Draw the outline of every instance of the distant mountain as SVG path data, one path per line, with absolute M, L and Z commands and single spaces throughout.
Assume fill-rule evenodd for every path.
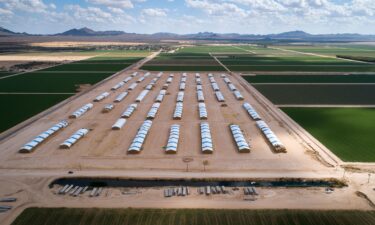
M 0 36 L 6 36 L 15 35 L 18 34 L 14 32 L 1 27 L 0 28 Z
M 35 39 L 48 41 L 51 40 L 74 40 L 117 41 L 144 41 L 181 40 L 213 41 L 232 41 L 243 42 L 247 41 L 262 42 L 287 42 L 285 41 L 294 42 L 340 42 L 363 41 L 375 41 L 375 35 L 364 35 L 352 33 L 336 34 L 310 34 L 300 30 L 292 31 L 276 34 L 261 35 L 230 33 L 224 33 L 202 32 L 190 34 L 178 34 L 165 32 L 161 32 L 152 34 L 146 34 L 128 33 L 121 31 L 96 31 L 86 27 L 78 29 L 72 29 L 61 33 L 49 35 L 32 35 L 25 33 L 17 33 L 0 27 L 0 37 L 12 37 L 13 40 L 16 40 L 16 36 L 25 41 L 29 36 Z
M 311 37 L 312 35 L 303 31 L 300 31 L 296 30 L 298 31 L 294 31 L 286 32 L 282 33 L 273 35 L 268 35 L 269 37 L 286 38 L 302 38 Z
M 86 27 L 79 29 L 72 29 L 59 34 L 55 34 L 54 36 L 112 36 L 125 34 L 125 32 L 121 31 L 95 31 Z

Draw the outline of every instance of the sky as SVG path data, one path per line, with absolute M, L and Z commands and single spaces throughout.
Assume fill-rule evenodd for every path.
M 340 33 L 352 33 L 375 34 L 375 0 L 0 0 L 0 26 L 18 32 L 27 32 L 33 34 L 48 34 L 59 33 L 74 28 L 88 27 L 95 30 L 118 30 L 127 32 L 144 33 L 169 32 L 183 34 L 202 32 L 235 33 L 248 34 L 267 34 L 298 30 L 302 30 L 313 34 Z

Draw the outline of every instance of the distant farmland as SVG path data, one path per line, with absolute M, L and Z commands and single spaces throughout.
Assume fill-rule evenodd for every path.
M 375 211 L 327 211 L 293 210 L 237 210 L 193 209 L 96 209 L 40 208 L 29 208 L 24 211 L 11 225 L 78 225 L 105 225 L 109 224 L 114 225 L 134 225 L 132 224 L 143 225 L 165 224 L 172 225 L 255 225 L 287 225 L 291 224 L 300 225 L 316 225 L 320 224 L 339 225 L 372 225 L 375 220 Z
M 173 54 L 163 53 L 153 60 L 144 65 L 141 69 L 156 71 L 224 71 L 225 69 L 219 64 L 207 53 L 177 53 Z
M 243 76 L 244 79 L 251 83 L 375 83 L 375 75 L 258 75 L 256 76 Z
M 375 57 L 375 46 L 367 45 L 349 45 L 345 44 L 345 45 L 323 46 L 281 46 L 284 48 L 301 52 L 321 54 L 334 56 L 339 55 L 363 56 L 370 57 Z
M 371 108 L 283 108 L 281 109 L 327 147 L 344 161 L 355 162 L 375 162 L 375 150 L 374 152 L 375 140 L 373 136 L 375 132 L 375 109 Z
M 1 102 L 8 107 L 3 107 L 0 115 L 8 120 L 0 125 L 0 132 L 4 131 L 32 116 L 50 107 L 75 94 L 80 84 L 94 84 L 129 66 L 150 54 L 148 51 L 90 51 L 88 52 L 75 52 L 70 54 L 84 55 L 88 54 L 95 55 L 101 55 L 89 59 L 61 65 L 33 72 L 26 73 L 11 77 L 0 79 L 0 94 Z M 10 73 L 1 72 L 0 77 L 4 77 Z M 29 53 L 32 55 L 41 55 L 49 53 Z M 64 54 L 63 52 L 58 54 Z
M 236 48 L 244 51 L 245 52 L 233 54 L 220 52 L 215 54 L 223 64 L 233 71 L 246 72 L 328 72 L 375 72 L 375 65 L 332 58 L 336 55 L 327 51 L 322 53 L 323 57 L 319 55 L 305 55 L 304 53 L 311 53 L 309 52 L 299 51 L 300 48 L 289 46 L 268 46 L 267 48 L 256 46 L 236 46 Z M 348 51 L 344 53 L 349 55 L 354 52 L 358 54 L 361 52 L 369 56 L 368 50 L 358 48 L 352 51 Z M 279 48 L 296 51 L 302 52 L 302 53 L 286 51 L 279 50 Z M 315 46 L 307 49 L 321 49 Z M 321 53 L 318 50 L 317 53 Z M 329 58 L 323 56 L 329 56 Z M 324 54 L 328 52 L 329 54 Z
M 276 105 L 305 105 L 303 104 L 311 105 L 322 105 L 326 104 L 341 105 L 375 105 L 375 100 L 374 96 L 375 90 L 375 85 L 371 84 L 358 85 L 354 84 L 341 84 L 337 85 L 329 84 L 310 84 L 298 85 L 288 84 L 254 84 L 252 85 Z
M 142 67 L 142 69 L 157 71 L 226 71 L 209 53 L 244 53 L 245 51 L 236 48 L 231 46 L 195 46 L 193 47 L 186 47 L 180 49 L 174 53 L 164 53 L 159 55 L 159 56 Z

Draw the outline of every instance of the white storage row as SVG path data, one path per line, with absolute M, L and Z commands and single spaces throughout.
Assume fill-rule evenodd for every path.
M 99 102 L 106 98 L 111 94 L 107 92 L 105 92 L 101 94 L 94 99 L 94 102 Z
M 237 100 L 244 100 L 244 98 L 241 93 L 237 90 L 233 92 L 234 95 Z
M 89 130 L 85 128 L 81 128 L 70 137 L 62 143 L 60 144 L 60 148 L 64 149 L 68 149 L 72 146 L 82 138 L 88 134 Z
M 137 102 L 141 102 L 146 96 L 149 92 L 149 90 L 142 90 L 140 94 L 137 96 L 136 101 Z
M 203 91 L 199 90 L 201 91 L 197 91 L 197 98 L 198 102 L 204 102 L 205 98 L 204 100 L 204 96 Z
M 136 109 L 137 108 L 137 104 L 130 104 L 127 108 L 123 113 L 121 116 L 123 118 L 129 118 Z
M 210 129 L 209 125 L 207 122 L 203 122 L 200 124 L 201 136 L 201 149 L 203 153 L 213 153 L 213 144 Z
M 112 130 L 120 130 L 125 124 L 126 123 L 126 119 L 123 118 L 119 118 L 112 127 Z
M 250 152 L 250 147 L 248 143 L 247 143 L 245 138 L 241 130 L 239 125 L 236 125 L 232 124 L 234 125 L 229 125 L 233 138 L 236 143 L 238 151 L 241 152 Z
M 134 72 L 131 76 L 132 77 L 134 77 L 138 75 L 138 72 Z
M 162 102 L 164 98 L 164 97 L 166 94 L 166 90 L 161 90 L 155 100 L 155 102 Z
M 183 103 L 181 102 L 177 102 L 175 108 L 173 116 L 173 119 L 182 119 L 183 107 Z
M 278 138 L 268 126 L 264 121 L 260 120 L 261 121 L 256 121 L 256 123 L 258 127 L 262 132 L 265 136 L 269 142 L 273 147 L 276 152 L 286 152 L 286 150 L 284 146 Z
M 220 91 L 220 89 L 217 83 L 211 83 L 212 89 L 215 91 Z
M 43 142 L 49 137 L 57 132 L 63 128 L 67 127 L 69 125 L 67 121 L 61 121 L 42 133 L 40 134 L 31 141 L 29 142 L 19 149 L 19 152 L 22 153 L 31 153 L 37 146 Z
M 145 120 L 139 129 L 132 143 L 128 149 L 128 152 L 133 153 L 139 153 L 142 149 L 142 147 L 147 136 L 150 128 L 151 128 L 152 122 L 151 120 Z
M 246 101 L 243 105 L 243 106 L 248 113 L 250 115 L 252 119 L 256 120 L 260 120 L 261 118 L 254 108 L 248 103 Z
M 216 91 L 215 93 L 216 97 L 219 102 L 224 102 L 225 100 L 224 96 L 223 95 L 220 91 Z
M 128 88 L 129 91 L 134 90 L 136 88 L 138 84 L 135 82 L 131 84 Z
M 184 83 L 180 83 L 179 88 L 180 91 L 184 91 L 186 87 L 186 84 Z
M 229 83 L 228 86 L 228 87 L 232 92 L 237 90 L 237 89 L 233 83 Z
M 129 82 L 132 78 L 133 77 L 128 77 L 124 79 L 123 82 L 125 83 Z
M 147 119 L 154 119 L 157 113 L 159 108 L 160 108 L 160 103 L 154 103 L 149 111 L 147 115 Z
M 165 148 L 166 153 L 177 153 L 178 146 L 179 140 L 180 129 L 180 125 L 176 124 L 172 124 L 174 125 L 171 125 L 170 132 L 167 144 L 166 149 Z
M 152 90 L 154 86 L 153 84 L 148 84 L 145 88 L 145 90 Z
M 91 103 L 89 103 L 85 105 L 73 113 L 68 117 L 73 118 L 77 118 L 81 116 L 91 109 L 93 108 L 93 104 Z
M 166 83 L 170 84 L 171 82 L 172 84 L 173 78 L 174 77 L 169 76 L 166 81 Z
M 199 115 L 200 119 L 207 119 L 208 117 L 207 111 L 205 103 L 199 103 L 198 105 Z
M 136 81 L 136 83 L 140 83 L 145 79 L 145 75 L 141 77 Z
M 122 81 L 118 83 L 111 88 L 111 90 L 116 90 L 122 87 L 125 83 L 126 82 Z
M 128 92 L 123 92 L 119 94 L 114 101 L 115 102 L 117 103 L 122 101 L 128 94 Z
M 112 104 L 106 104 L 103 109 L 102 111 L 103 113 L 107 113 L 114 109 L 114 105 Z
M 178 91 L 177 100 L 175 101 L 179 102 L 183 102 L 184 98 L 184 92 L 180 91 L 179 93 Z

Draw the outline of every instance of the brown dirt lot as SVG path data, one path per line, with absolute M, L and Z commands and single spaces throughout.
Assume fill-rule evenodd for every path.
M 75 120 L 71 120 L 71 125 L 38 147 L 34 153 L 25 155 L 17 153 L 18 148 L 23 144 L 58 121 L 67 118 L 69 114 L 85 104 L 92 101 L 99 94 L 110 89 L 115 84 L 129 75 L 124 74 L 97 88 L 91 92 L 73 101 L 59 110 L 38 121 L 22 130 L 15 136 L 1 143 L 2 153 L 1 168 L 68 168 L 145 169 L 182 170 L 186 167 L 181 158 L 188 156 L 194 159 L 190 166 L 191 170 L 199 171 L 203 169 L 202 160 L 209 160 L 209 170 L 215 171 L 290 170 L 306 171 L 326 168 L 309 155 L 306 148 L 295 137 L 291 135 L 262 107 L 253 98 L 233 77 L 232 80 L 245 97 L 245 101 L 250 102 L 262 117 L 271 127 L 285 145 L 289 153 L 284 154 L 275 154 L 258 129 L 242 107 L 243 101 L 237 101 L 218 74 L 214 75 L 225 97 L 228 107 L 222 107 L 216 99 L 206 74 L 201 73 L 209 119 L 215 151 L 213 155 L 203 155 L 200 150 L 200 132 L 195 87 L 195 81 L 193 74 L 189 74 L 185 93 L 183 119 L 179 121 L 171 120 L 178 90 L 180 74 L 176 73 L 173 81 L 154 121 L 144 146 L 144 150 L 138 155 L 127 155 L 127 150 L 139 127 L 145 119 L 146 115 L 159 91 L 167 78 L 167 73 L 162 78 L 139 106 L 136 112 L 128 120 L 126 125 L 119 131 L 111 131 L 111 127 L 127 106 L 132 103 L 143 88 L 155 75 L 150 76 L 144 81 L 108 114 L 101 113 L 103 106 L 113 101 L 117 94 L 126 89 L 130 84 L 125 85 L 122 89 L 115 91 L 110 97 L 99 103 L 95 103 L 94 108 L 85 115 Z M 240 125 L 253 148 L 251 154 L 241 154 L 237 152 L 228 127 L 232 122 Z M 166 155 L 163 150 L 168 138 L 170 125 L 176 123 L 181 124 L 181 136 L 178 153 L 174 155 Z M 93 129 L 88 135 L 69 150 L 62 150 L 57 147 L 78 129 L 83 127 Z

